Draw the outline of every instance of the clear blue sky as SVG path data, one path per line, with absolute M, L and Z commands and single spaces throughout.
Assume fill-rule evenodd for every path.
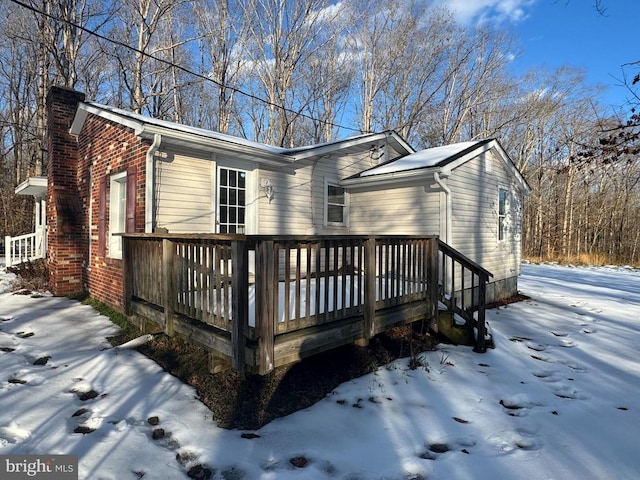
M 599 14 L 595 7 L 595 0 L 438 0 L 457 12 L 459 20 L 464 23 L 474 23 L 480 21 L 488 21 L 513 32 L 520 47 L 520 55 L 512 65 L 519 73 L 535 66 L 540 66 L 554 69 L 565 64 L 585 69 L 587 82 L 608 87 L 600 99 L 604 105 L 622 105 L 629 96 L 629 92 L 621 86 L 623 74 L 621 68 L 623 64 L 640 60 L 640 40 L 637 35 L 640 30 L 640 0 L 600 0 L 605 10 L 605 15 Z M 632 78 L 634 74 L 640 72 L 640 65 L 638 68 L 626 67 L 627 75 Z

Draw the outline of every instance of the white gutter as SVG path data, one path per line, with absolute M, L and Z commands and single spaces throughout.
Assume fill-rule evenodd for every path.
M 294 158 L 284 148 L 272 147 L 243 139 L 202 129 L 189 127 L 179 124 L 150 118 L 102 105 L 81 102 L 69 132 L 75 135 L 79 134 L 89 113 L 132 129 L 135 135 L 147 139 L 153 139 L 156 134 L 163 135 L 165 145 L 175 143 L 194 148 L 202 147 L 210 149 L 227 151 L 255 162 L 268 164 L 280 167 L 294 162 Z
M 252 145 L 245 145 L 241 142 L 236 143 L 232 141 L 218 138 L 210 137 L 196 133 L 187 132 L 149 124 L 143 124 L 142 127 L 134 132 L 138 136 L 145 138 L 149 138 L 156 135 L 162 135 L 166 137 L 165 142 L 171 143 L 180 142 L 193 148 L 204 147 L 231 152 L 237 156 L 242 155 L 246 158 L 256 162 L 280 166 L 284 166 L 294 162 L 294 158 L 277 149 L 260 148 Z
M 148 150 L 146 156 L 145 195 L 145 233 L 153 233 L 154 198 L 155 168 L 154 155 L 159 148 L 163 137 L 159 134 L 154 134 L 154 139 L 152 144 Z
M 433 175 L 435 181 L 442 189 L 445 193 L 446 198 L 445 233 L 445 238 L 442 240 L 446 243 L 450 245 L 451 240 L 452 236 L 452 211 L 451 190 L 442 180 L 439 172 L 434 172 Z
M 418 181 L 421 179 L 431 179 L 433 174 L 434 170 L 430 168 L 426 168 L 422 169 L 418 169 L 374 175 L 366 176 L 362 176 L 355 178 L 344 179 L 339 182 L 340 186 L 351 187 L 365 187 L 371 185 L 377 186 L 380 185 L 389 185 L 397 183 L 405 183 L 413 180 Z

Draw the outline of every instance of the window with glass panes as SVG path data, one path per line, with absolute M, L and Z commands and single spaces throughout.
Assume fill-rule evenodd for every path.
M 126 232 L 126 204 L 127 180 L 126 171 L 110 176 L 110 183 L 109 206 L 110 210 L 109 219 L 109 243 L 108 256 L 114 258 L 122 258 L 122 237 L 114 234 Z
M 220 167 L 218 173 L 219 183 L 218 196 L 218 233 L 245 233 L 246 198 L 246 183 L 247 171 Z
M 498 240 L 501 241 L 505 240 L 506 236 L 506 221 L 508 190 L 501 188 L 499 189 L 498 210 Z
M 327 224 L 337 225 L 336 224 L 342 225 L 345 223 L 346 205 L 346 194 L 345 189 L 336 185 L 327 184 L 327 205 L 326 218 Z

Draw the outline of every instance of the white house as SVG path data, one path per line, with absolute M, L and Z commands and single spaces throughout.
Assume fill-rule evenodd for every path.
M 494 274 L 487 292 L 488 301 L 516 294 L 519 270 L 523 199 L 531 190 L 500 143 L 494 139 L 467 142 L 416 151 L 394 131 L 361 135 L 329 143 L 293 148 L 274 147 L 223 134 L 138 115 L 131 112 L 85 101 L 82 94 L 63 89 L 52 89 L 50 105 L 66 105 L 67 122 L 55 118 L 56 125 L 67 125 L 68 130 L 50 131 L 50 142 L 63 137 L 61 151 L 69 153 L 69 142 L 76 142 L 74 155 L 56 155 L 55 145 L 50 147 L 48 186 L 49 214 L 48 234 L 51 254 L 61 234 L 82 251 L 82 283 L 66 289 L 93 287 L 89 272 L 97 273 L 99 260 L 119 259 L 117 232 L 221 233 L 315 235 L 381 234 L 434 235 Z M 63 179 L 59 164 L 73 157 L 74 182 Z

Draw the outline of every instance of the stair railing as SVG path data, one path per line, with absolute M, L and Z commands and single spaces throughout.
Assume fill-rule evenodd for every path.
M 474 328 L 476 341 L 475 352 L 486 352 L 487 331 L 485 318 L 487 285 L 493 274 L 457 250 L 447 244 L 439 241 L 439 282 L 440 302 L 451 315 L 452 321 L 456 320 L 456 316 L 463 319 L 467 326 Z

